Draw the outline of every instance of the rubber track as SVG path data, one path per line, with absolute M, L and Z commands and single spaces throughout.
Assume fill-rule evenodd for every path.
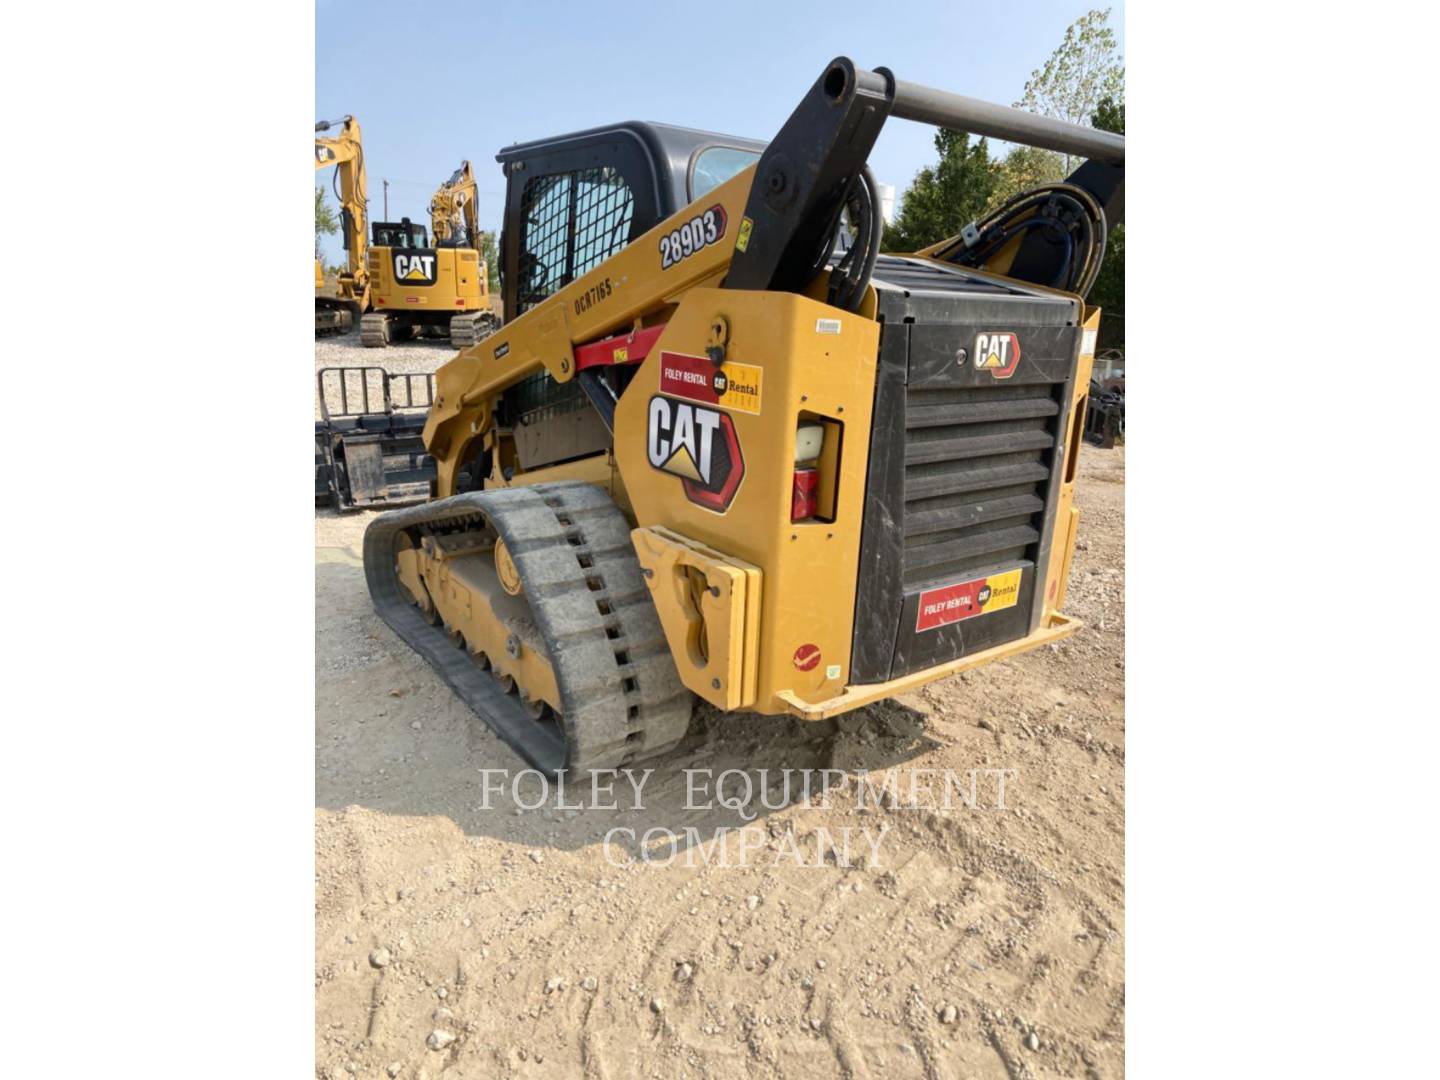
M 559 771 L 619 768 L 664 752 L 679 742 L 687 730 L 694 698 L 681 684 L 630 540 L 630 526 L 608 495 L 590 483 L 568 482 L 465 494 L 379 515 L 367 528 L 364 541 L 365 574 L 375 610 L 394 631 L 430 663 L 467 705 L 532 765 L 552 775 Z M 528 717 L 515 696 L 504 693 L 496 680 L 450 640 L 444 628 L 427 623 L 394 572 L 395 538 L 402 530 L 427 526 L 444 531 L 483 527 L 487 522 L 502 538 L 516 565 L 554 670 L 562 704 L 563 741 L 553 725 L 543 725 Z
M 450 344 L 457 349 L 466 349 L 494 333 L 500 325 L 491 311 L 481 311 L 452 316 L 449 325 Z

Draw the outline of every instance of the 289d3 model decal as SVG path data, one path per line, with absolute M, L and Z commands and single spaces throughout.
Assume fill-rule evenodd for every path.
M 724 236 L 727 224 L 727 215 L 723 205 L 716 204 L 660 238 L 661 270 L 668 269 L 707 246 L 715 243 Z

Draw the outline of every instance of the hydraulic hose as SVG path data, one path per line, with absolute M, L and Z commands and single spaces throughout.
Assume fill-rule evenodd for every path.
M 884 222 L 879 211 L 878 186 L 868 164 L 853 179 L 845 203 L 855 230 L 855 242 L 832 270 L 827 299 L 832 305 L 848 311 L 859 310 L 879 255 Z M 833 237 L 827 248 L 833 249 Z
M 1085 297 L 1093 286 L 1105 253 L 1107 226 L 1104 211 L 1092 196 L 1083 189 L 1071 184 L 1059 183 L 1045 185 L 1015 196 L 989 215 L 968 227 L 954 243 L 938 252 L 937 257 L 962 265 L 983 268 L 1015 239 L 1036 227 L 1046 227 L 1047 231 L 1063 238 L 1064 252 L 1050 280 L 1036 283 L 1066 290 Z

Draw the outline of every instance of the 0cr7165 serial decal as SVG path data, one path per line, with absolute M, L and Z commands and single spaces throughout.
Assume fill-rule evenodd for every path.
M 727 224 L 727 215 L 722 205 L 716 204 L 660 238 L 661 269 L 667 269 L 677 264 L 685 258 L 718 241 L 724 236 Z

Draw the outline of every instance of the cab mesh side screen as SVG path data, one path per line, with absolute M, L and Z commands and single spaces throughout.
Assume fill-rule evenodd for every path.
M 534 177 L 527 182 L 521 197 L 521 215 L 525 225 L 520 254 L 518 306 L 524 312 L 623 248 L 629 242 L 635 207 L 634 194 L 617 169 L 608 166 Z
M 519 311 L 526 311 L 625 247 L 630 239 L 635 210 L 634 194 L 617 169 L 608 166 L 532 177 L 522 191 L 522 219 L 525 224 L 520 256 Z M 513 423 L 528 424 L 589 406 L 577 381 L 559 384 L 542 371 L 521 381 L 503 395 L 507 414 Z
M 589 403 L 578 381 L 573 379 L 565 383 L 558 383 L 544 370 L 524 378 L 504 392 L 503 398 L 506 422 L 526 426 L 589 407 Z

